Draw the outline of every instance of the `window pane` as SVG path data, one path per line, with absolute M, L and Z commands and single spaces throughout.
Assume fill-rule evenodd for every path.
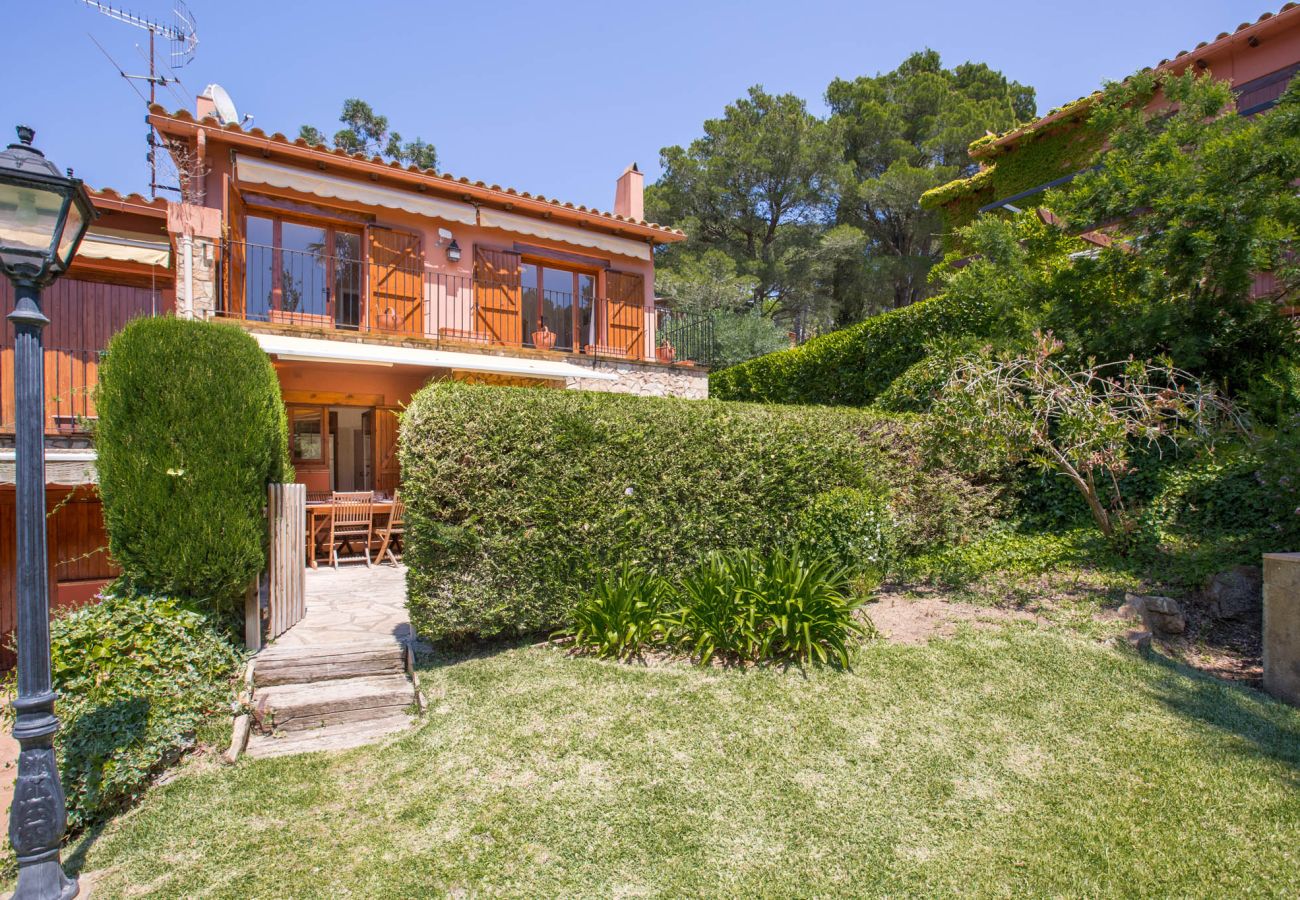
M 246 315 L 249 320 L 266 320 L 271 306 L 272 293 L 274 288 L 273 267 L 273 222 L 266 218 L 250 216 L 246 219 L 245 265 L 246 269 Z
M 281 288 L 280 309 L 290 313 L 320 315 L 325 314 L 328 293 L 326 247 L 326 230 L 320 227 L 282 222 L 280 273 Z
M 318 461 L 322 459 L 322 418 L 320 410 L 295 410 L 291 413 L 292 433 L 292 452 L 295 461 Z
M 546 325 L 558 335 L 554 346 L 558 349 L 573 349 L 573 306 L 574 272 L 549 267 L 544 269 L 544 286 L 542 308 L 542 318 Z
M 523 341 L 527 344 L 532 344 L 532 333 L 539 329 L 538 267 L 531 264 L 522 264 L 521 269 L 521 305 Z
M 333 286 L 336 324 L 342 327 L 355 328 L 359 326 L 361 315 L 362 278 L 361 259 L 361 235 L 353 233 L 336 232 Z

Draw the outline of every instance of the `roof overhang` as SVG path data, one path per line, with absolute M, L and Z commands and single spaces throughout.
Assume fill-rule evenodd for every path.
M 310 145 L 301 139 L 291 140 L 281 134 L 268 135 L 258 127 L 246 131 L 234 124 L 222 125 L 209 118 L 197 120 L 186 110 L 170 112 L 160 105 L 152 105 L 146 120 L 164 136 L 188 139 L 203 135 L 205 142 L 220 142 L 228 146 L 250 150 L 264 158 L 302 162 L 325 171 L 345 171 L 362 174 L 379 184 L 420 191 L 444 197 L 564 222 L 654 244 L 667 244 L 686 240 L 687 235 L 680 230 L 510 189 L 444 173 L 440 174 L 383 160 Z
M 472 353 L 301 337 L 276 333 L 252 332 L 264 352 L 280 360 L 383 366 L 408 366 L 427 369 L 442 369 L 499 374 L 519 377 L 558 380 L 573 378 L 616 380 L 618 375 L 564 361 Z

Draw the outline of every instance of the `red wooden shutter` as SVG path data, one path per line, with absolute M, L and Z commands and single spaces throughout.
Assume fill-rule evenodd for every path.
M 229 266 L 225 281 L 225 297 L 220 314 L 241 319 L 245 317 L 246 303 L 246 253 L 244 228 L 246 211 L 238 190 L 226 175 L 227 203 L 226 229 L 228 244 L 227 258 Z
M 606 288 L 608 307 L 607 332 L 606 343 L 613 350 L 632 358 L 646 357 L 645 342 L 646 325 L 645 312 L 644 279 L 642 274 L 610 271 L 606 273 Z
M 520 346 L 522 339 L 520 253 L 476 247 L 474 263 L 474 326 L 476 336 L 493 343 Z
M 368 240 L 369 296 L 369 326 L 371 330 L 423 336 L 423 290 L 424 258 L 419 235 L 379 226 L 368 226 L 367 231 Z

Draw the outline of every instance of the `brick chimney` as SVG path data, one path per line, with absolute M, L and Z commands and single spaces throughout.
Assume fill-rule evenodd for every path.
M 209 89 L 196 96 L 195 107 L 195 115 L 196 119 L 201 120 L 206 117 L 217 118 L 216 108 Z
M 635 163 L 632 163 L 617 180 L 614 207 L 614 214 L 639 221 L 644 219 L 644 175 L 640 171 Z

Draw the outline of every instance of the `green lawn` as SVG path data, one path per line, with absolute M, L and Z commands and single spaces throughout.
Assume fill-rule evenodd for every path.
M 420 728 L 384 748 L 240 764 L 231 770 L 200 762 L 66 857 L 97 876 L 94 896 L 313 897 L 405 897 L 437 895 L 584 896 L 1070 895 L 1297 896 L 1300 882 L 1300 713 L 1158 659 L 1146 660 L 1077 635 L 1018 626 L 907 647 L 877 643 L 865 648 L 852 673 L 700 670 L 682 667 L 640 668 L 566 657 L 549 648 L 520 648 L 432 665 L 421 674 L 431 708 Z

